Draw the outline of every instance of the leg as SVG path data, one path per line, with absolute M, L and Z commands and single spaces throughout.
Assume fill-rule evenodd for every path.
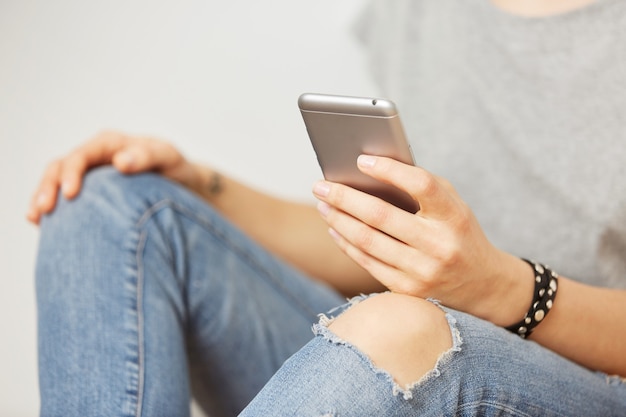
M 86 178 L 83 191 L 75 202 L 60 201 L 54 213 L 43 220 L 36 275 L 39 323 L 39 354 L 42 415 L 183 416 L 189 413 L 190 379 L 204 406 L 214 415 L 236 415 L 258 391 L 287 357 L 311 339 L 310 325 L 317 313 L 337 304 L 342 298 L 328 288 L 314 283 L 278 261 L 252 242 L 191 193 L 158 176 L 150 174 L 127 177 L 106 168 L 93 171 Z
M 241 415 L 305 416 L 536 416 L 594 415 L 619 416 L 626 408 L 626 387 L 621 380 L 588 371 L 531 342 L 522 339 L 488 323 L 466 314 L 441 308 L 430 302 L 397 294 L 386 294 L 372 297 L 351 306 L 336 319 L 323 319 L 316 327 L 317 337 L 289 359 Z

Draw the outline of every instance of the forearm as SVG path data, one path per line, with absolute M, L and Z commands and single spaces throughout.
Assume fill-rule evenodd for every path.
M 565 357 L 590 369 L 626 376 L 626 326 L 624 322 L 626 315 L 626 291 L 594 287 L 580 283 L 564 277 L 559 277 L 557 295 L 549 314 L 542 320 L 528 338 Z M 535 273 L 524 261 L 512 255 L 502 252 L 503 256 L 499 267 L 501 280 L 493 280 L 493 296 L 476 305 L 470 312 L 503 327 L 519 321 L 528 310 L 532 297 Z
M 196 172 L 194 181 L 187 185 L 202 197 L 252 238 L 276 255 L 310 276 L 326 282 L 344 294 L 351 295 L 362 292 L 379 291 L 383 286 L 337 248 L 327 232 L 328 226 L 323 222 L 314 206 L 285 200 L 260 192 L 227 176 L 220 176 L 219 191 L 214 188 L 214 172 L 209 168 L 199 165 L 194 165 Z
M 339 183 L 327 182 L 316 188 L 316 195 L 326 206 L 324 217 L 328 225 L 336 232 L 338 245 L 352 258 L 393 291 L 421 298 L 435 298 L 447 306 L 489 321 L 501 327 L 508 327 L 525 319 L 533 300 L 537 281 L 534 270 L 540 269 L 511 254 L 498 249 L 491 244 L 471 210 L 449 183 L 421 168 L 404 164 L 389 158 L 366 156 L 357 161 L 362 172 L 376 179 L 395 185 L 421 204 L 416 216 L 381 202 L 373 197 Z M 541 320 L 531 338 L 553 351 L 588 368 L 626 376 L 626 292 L 590 287 L 562 278 L 550 313 L 543 320 L 541 313 L 533 314 L 531 320 Z M 552 293 L 543 287 L 537 289 L 537 297 Z M 550 285 L 551 281 L 540 276 L 539 284 Z
M 550 311 L 529 336 L 530 339 L 563 356 L 590 369 L 626 376 L 626 324 L 626 291 L 588 286 L 564 277 L 559 277 L 557 294 Z M 468 308 L 460 307 L 465 311 L 504 327 L 517 323 L 527 313 L 532 300 L 535 272 L 526 262 L 517 257 L 501 251 L 496 251 L 494 276 L 489 279 L 491 292 L 477 302 L 468 303 Z
M 561 277 L 559 281 L 559 287 L 554 305 L 550 313 L 531 335 L 530 339 L 588 368 L 626 377 L 626 324 L 626 291 L 608 289 L 589 286 Z

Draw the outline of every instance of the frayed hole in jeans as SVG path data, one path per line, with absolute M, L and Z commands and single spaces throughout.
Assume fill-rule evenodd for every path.
M 391 392 L 394 396 L 401 395 L 403 399 L 410 400 L 413 396 L 413 392 L 421 385 L 441 375 L 441 370 L 451 359 L 455 353 L 461 351 L 462 339 L 459 331 L 456 325 L 456 319 L 449 313 L 442 308 L 436 300 L 428 300 L 440 309 L 444 311 L 448 326 L 451 333 L 451 346 L 438 355 L 433 367 L 425 372 L 419 379 L 414 382 L 406 384 L 402 384 L 398 383 L 392 374 L 381 366 L 376 365 L 374 361 L 365 353 L 348 341 L 343 339 L 327 327 L 342 315 L 340 313 L 337 317 L 321 315 L 318 323 L 313 326 L 313 331 L 316 335 L 321 337 L 334 344 L 347 347 L 357 353 L 369 366 L 374 373 L 384 376 L 390 383 L 392 387 Z M 359 297 L 355 300 L 351 300 L 344 308 L 342 313 L 344 313 L 366 298 Z

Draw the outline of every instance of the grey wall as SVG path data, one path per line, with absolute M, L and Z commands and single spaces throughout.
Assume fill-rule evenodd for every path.
M 171 140 L 192 159 L 201 160 L 262 189 L 281 196 L 303 200 L 310 199 L 310 185 L 320 174 L 297 110 L 296 99 L 304 91 L 372 95 L 377 92 L 364 65 L 362 54 L 348 27 L 363 3 L 357 0 L 275 1 L 230 0 L 222 2 L 211 0 L 153 1 L 0 0 L 0 188 L 3 198 L 0 231 L 0 416 L 36 416 L 38 409 L 34 288 L 32 276 L 38 230 L 24 221 L 27 203 L 47 161 L 63 154 L 102 128 L 113 128 L 135 133 L 148 134 Z

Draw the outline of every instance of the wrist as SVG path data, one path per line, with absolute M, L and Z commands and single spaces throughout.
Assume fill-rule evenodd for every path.
M 218 195 L 222 193 L 224 186 L 224 180 L 221 174 L 217 171 L 205 166 L 198 164 L 192 164 L 194 174 L 193 179 L 188 186 L 192 190 L 211 203 Z
M 529 308 L 523 318 L 523 319 L 511 325 L 505 328 L 523 338 L 528 337 L 533 331 L 543 320 L 552 308 L 555 300 L 558 287 L 558 275 L 547 266 L 527 259 L 523 260 L 532 268 L 534 275 L 534 288 L 533 297 Z
M 534 284 L 534 273 L 532 268 L 523 260 L 517 257 L 507 253 L 501 252 L 495 269 L 496 273 L 492 279 L 492 290 L 488 301 L 483 304 L 484 314 L 483 318 L 499 326 L 505 327 L 520 321 L 528 311 L 528 307 L 532 301 Z

